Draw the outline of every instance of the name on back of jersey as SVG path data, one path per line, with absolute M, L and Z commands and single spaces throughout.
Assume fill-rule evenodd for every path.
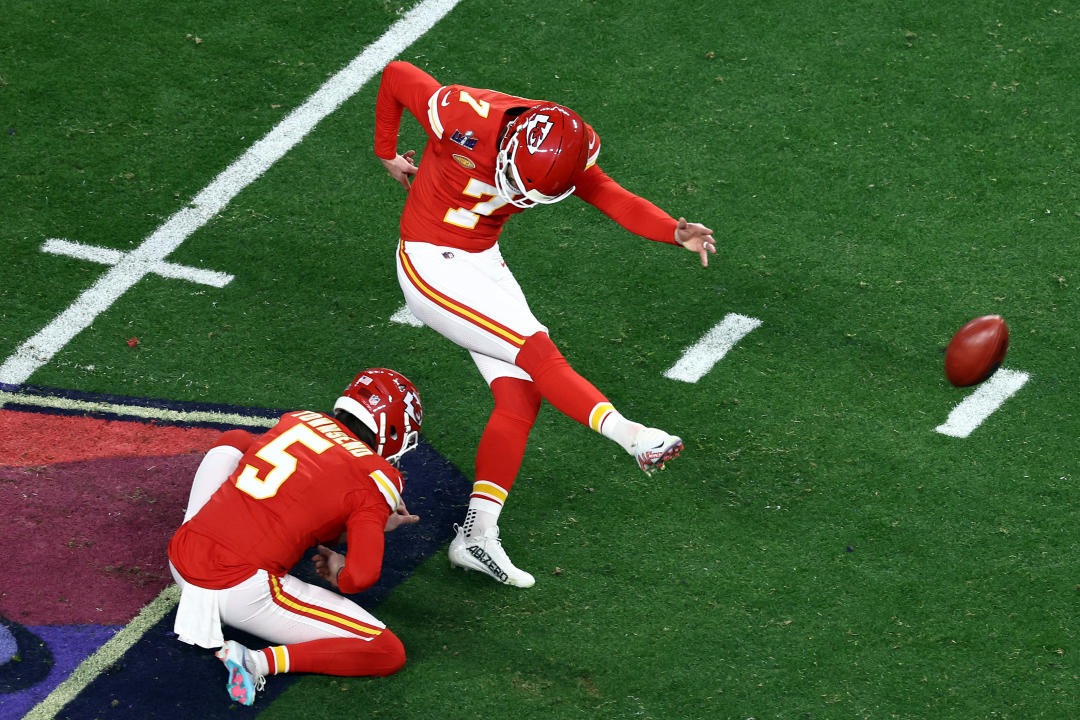
M 373 455 L 373 450 L 367 445 L 360 441 L 344 430 L 335 422 L 323 414 L 312 411 L 298 411 L 290 414 L 338 445 L 355 457 L 360 458 Z

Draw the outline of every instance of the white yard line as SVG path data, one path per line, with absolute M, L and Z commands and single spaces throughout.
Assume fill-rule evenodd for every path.
M 42 252 L 68 256 L 109 265 L 116 265 L 123 261 L 127 254 L 118 250 L 87 245 L 50 237 L 42 247 Z M 233 275 L 190 267 L 167 262 L 162 260 L 147 266 L 147 272 L 151 272 L 167 278 L 178 279 L 209 285 L 220 288 L 232 281 Z
M 387 64 L 452 10 L 459 0 L 426 0 L 415 7 L 347 66 L 328 80 L 310 97 L 222 172 L 185 207 L 177 212 L 133 250 L 110 258 L 116 262 L 97 281 L 45 327 L 15 350 L 0 367 L 0 383 L 22 384 L 144 276 L 152 272 L 162 273 L 165 258 L 176 249 L 193 233 L 222 211 L 237 194 L 259 177 L 299 142 L 323 119 L 358 91 Z
M 97 401 L 81 400 L 59 396 L 46 396 L 0 390 L 0 407 L 12 404 L 16 404 L 84 413 L 101 413 L 141 419 L 146 419 L 177 423 L 212 423 L 224 425 L 246 427 L 272 427 L 278 421 L 278 417 L 244 415 L 237 413 L 210 411 L 187 411 L 131 404 L 112 403 Z
M 111 269 L 43 329 L 18 348 L 0 367 L 0 382 L 17 385 L 25 381 L 147 273 L 183 267 L 164 262 L 164 258 L 226 206 L 244 188 L 258 178 L 320 122 L 380 72 L 383 67 L 424 34 L 453 9 L 460 0 L 427 0 L 421 2 L 289 115 L 202 190 L 187 207 L 174 214 L 136 249 L 120 257 L 104 256 L 88 258 L 111 263 Z M 77 667 L 69 677 L 24 717 L 34 720 L 51 720 L 106 668 L 123 655 L 152 626 L 173 609 L 178 599 L 178 588 L 171 584 L 119 633 Z M 73 243 L 53 248 L 84 252 Z
M 129 623 L 95 652 L 87 658 L 55 689 L 24 716 L 23 720 L 51 720 L 104 670 L 121 658 L 150 628 L 175 607 L 179 599 L 179 588 L 174 584 L 170 584 Z
M 952 437 L 965 438 L 1004 403 L 1010 397 L 1022 388 L 1029 381 L 1029 375 L 1024 372 L 1000 368 L 987 380 L 980 384 L 976 390 L 957 405 L 950 413 L 945 423 L 935 428 L 936 432 Z
M 758 319 L 736 314 L 727 314 L 724 319 L 703 336 L 696 344 L 686 349 L 678 362 L 664 373 L 664 377 L 691 383 L 695 383 L 712 369 L 715 364 L 720 360 L 747 334 L 762 324 Z
M 407 306 L 408 305 L 404 305 L 390 317 L 390 321 L 398 324 L 402 324 L 417 327 L 423 327 L 423 322 L 414 316 Z

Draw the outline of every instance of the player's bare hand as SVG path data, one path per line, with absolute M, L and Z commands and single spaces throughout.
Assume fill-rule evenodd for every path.
M 675 233 L 675 239 L 678 244 L 691 251 L 698 253 L 703 267 L 708 267 L 708 254 L 716 254 L 716 244 L 712 230 L 699 223 L 689 223 L 680 216 Z
M 323 579 L 330 583 L 334 588 L 338 588 L 338 576 L 345 564 L 345 556 L 323 545 L 317 546 L 317 554 L 312 558 L 315 568 L 316 573 Z
M 402 154 L 398 154 L 392 159 L 380 159 L 390 176 L 400 184 L 406 191 L 410 190 L 411 185 L 410 178 L 415 175 L 418 169 L 414 162 L 415 150 L 410 150 Z
M 385 532 L 390 532 L 396 529 L 402 525 L 416 523 L 420 520 L 419 516 L 415 515 L 409 513 L 404 503 L 400 503 L 396 509 L 388 518 L 385 528 Z

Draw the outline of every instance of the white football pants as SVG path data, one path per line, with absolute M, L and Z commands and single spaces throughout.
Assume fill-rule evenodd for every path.
M 418 319 L 456 344 L 468 350 L 488 385 L 499 376 L 532 380 L 528 374 L 513 363 L 528 336 L 548 330 L 533 314 L 518 283 L 504 261 L 498 245 L 478 253 L 428 243 L 403 241 L 399 245 L 397 256 L 397 274 L 408 308 Z

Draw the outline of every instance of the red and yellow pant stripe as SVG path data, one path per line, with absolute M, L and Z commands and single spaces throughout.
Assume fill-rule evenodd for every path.
M 383 632 L 383 628 L 365 623 L 347 615 L 303 601 L 285 591 L 279 578 L 268 574 L 268 579 L 272 601 L 281 608 L 291 613 L 319 621 L 340 629 L 344 630 L 361 639 L 372 640 Z

